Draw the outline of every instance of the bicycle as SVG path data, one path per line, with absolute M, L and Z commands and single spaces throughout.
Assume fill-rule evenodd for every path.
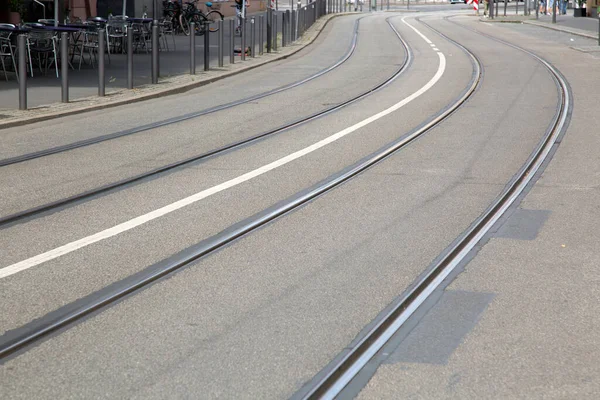
M 216 10 L 211 10 L 205 14 L 194 5 L 198 2 L 198 0 L 194 0 L 190 2 L 184 2 L 184 7 L 179 16 L 179 23 L 182 30 L 186 36 L 190 34 L 190 28 L 191 22 L 195 22 L 195 35 L 200 36 L 205 34 L 208 25 L 209 32 L 217 32 L 219 28 L 214 26 L 212 28 L 209 24 L 212 22 L 222 21 L 224 18 L 223 14 Z M 212 5 L 211 2 L 204 3 L 209 10 Z

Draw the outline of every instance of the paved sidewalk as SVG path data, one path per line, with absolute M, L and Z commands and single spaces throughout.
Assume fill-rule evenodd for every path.
M 281 47 L 281 20 L 279 21 L 278 50 L 255 58 L 247 57 L 243 64 L 238 53 L 234 65 L 229 65 L 229 54 L 225 52 L 224 68 L 217 68 L 217 35 L 214 33 L 210 43 L 211 65 L 210 71 L 203 71 L 203 37 L 197 37 L 196 48 L 197 66 L 196 75 L 189 75 L 189 37 L 176 37 L 177 50 L 161 53 L 161 75 L 158 86 L 150 84 L 150 55 L 143 52 L 135 55 L 136 62 L 134 66 L 135 84 L 134 90 L 126 90 L 126 55 L 111 56 L 111 66 L 107 64 L 106 81 L 107 89 L 105 97 L 97 97 L 97 70 L 88 66 L 80 70 L 70 70 L 70 103 L 60 103 L 60 80 L 50 73 L 45 77 L 38 76 L 28 80 L 28 110 L 22 111 L 18 110 L 18 87 L 15 78 L 7 83 L 2 73 L 0 81 L 0 129 L 83 112 L 130 103 L 186 91 L 273 61 L 289 57 L 314 41 L 330 19 L 347 14 L 340 13 L 326 15 L 313 24 L 298 41 L 288 47 Z M 224 44 L 228 49 L 228 29 L 224 29 Z M 240 49 L 240 37 L 236 37 L 236 48 Z M 250 37 L 248 33 L 247 46 L 250 46 Z M 258 31 L 256 36 L 258 44 Z
M 160 70 L 162 78 L 189 73 L 190 59 L 190 37 L 182 35 L 166 37 L 168 49 L 167 51 L 161 39 L 161 47 L 166 50 L 160 52 Z M 53 68 L 44 76 L 34 64 L 34 77 L 28 76 L 28 104 L 30 108 L 38 107 L 60 101 L 61 97 L 60 78 L 57 78 Z M 98 68 L 84 63 L 79 70 L 79 57 L 74 57 L 73 64 L 75 69 L 70 69 L 69 73 L 70 89 L 70 100 L 74 101 L 90 96 L 96 96 L 98 89 Z M 111 54 L 110 59 L 105 55 L 106 75 L 106 94 L 122 89 L 127 87 L 127 54 Z M 151 83 L 151 56 L 149 51 L 142 49 L 134 54 L 134 88 Z M 2 71 L 0 71 L 0 111 L 18 108 L 18 84 L 16 80 L 16 75 L 12 74 L 9 81 L 5 81 Z M 196 36 L 196 63 L 197 73 L 204 69 L 204 36 Z M 218 33 L 211 33 L 210 38 L 210 64 L 214 69 L 218 64 Z M 229 64 L 229 20 L 225 20 L 224 29 L 224 64 Z M 247 23 L 247 45 L 250 46 L 250 38 L 251 26 Z M 241 45 L 241 36 L 235 36 L 235 47 L 239 49 Z M 256 19 L 256 39 L 258 44 L 258 13 Z M 265 34 L 262 36 L 266 39 L 266 21 L 263 28 Z M 89 62 L 89 56 L 84 53 L 85 62 Z M 236 59 L 240 58 L 238 53 Z
M 557 20 L 556 24 L 552 24 L 552 16 L 544 15 L 540 15 L 539 20 L 532 19 L 534 20 L 523 21 L 526 23 L 542 26 L 547 28 L 565 32 L 580 36 L 591 38 L 598 38 L 598 26 L 599 24 L 598 19 L 585 17 L 583 18 L 577 18 L 573 17 L 573 10 L 568 10 L 566 15 L 557 15 Z

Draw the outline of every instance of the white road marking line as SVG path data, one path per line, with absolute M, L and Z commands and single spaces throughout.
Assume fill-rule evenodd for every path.
M 406 24 L 408 26 L 414 31 L 429 44 L 431 45 L 432 43 L 432 41 L 430 40 L 418 30 L 411 25 L 406 22 L 405 19 L 408 17 L 403 17 L 402 20 L 402 22 Z
M 435 51 L 438 51 L 439 53 L 439 49 L 435 47 L 433 47 L 434 52 Z
M 240 176 L 192 195 L 153 211 L 99 232 L 48 251 L 0 269 L 0 279 L 4 278 L 67 254 L 92 244 L 117 235 L 204 199 L 212 195 L 228 189 L 259 176 L 291 162 L 317 150 L 346 136 L 351 133 L 394 112 L 424 94 L 440 80 L 446 68 L 446 60 L 443 53 L 438 52 L 439 60 L 438 70 L 429 82 L 412 94 L 390 107 L 380 112 L 326 138 L 314 144 Z M 416 32 L 429 43 L 431 42 L 417 30 L 405 21 L 406 16 L 402 21 Z

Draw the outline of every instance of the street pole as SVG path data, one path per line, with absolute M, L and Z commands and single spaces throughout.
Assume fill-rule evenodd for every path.
M 217 22 L 218 26 L 218 67 L 223 67 L 224 61 L 224 25 L 222 19 Z
M 68 70 L 69 66 L 68 53 L 69 46 L 68 45 L 69 37 L 67 32 L 62 32 L 60 41 L 61 61 L 61 102 L 65 103 L 69 103 L 69 91 Z
M 19 91 L 19 110 L 27 110 L 27 57 L 26 46 L 27 36 L 23 34 L 19 34 L 17 38 L 18 48 Z
M 196 70 L 195 41 L 195 27 L 196 23 L 191 21 L 190 26 L 190 45 L 189 43 L 190 49 L 190 72 L 191 76 L 196 74 Z
M 130 29 L 127 33 L 127 66 L 128 64 L 127 73 L 127 89 L 133 89 L 133 33 Z
M 269 7 L 267 11 L 267 29 L 266 33 L 267 37 L 267 44 L 266 42 L 267 49 L 267 53 L 271 53 L 272 49 L 272 30 L 273 12 L 272 8 Z
M 105 97 L 105 32 L 103 28 L 98 31 L 98 96 Z
M 557 20 L 556 21 L 557 5 L 557 0 L 555 0 L 553 1 L 552 14 L 552 23 L 555 24 Z
M 209 34 L 210 30 L 210 25 L 208 21 L 203 21 L 205 22 L 199 22 L 204 24 L 204 59 L 204 71 L 209 71 L 210 55 L 210 38 Z M 192 36 L 195 32 L 189 32 Z
M 234 64 L 235 62 L 235 22 L 232 18 L 229 22 L 229 46 L 230 64 Z

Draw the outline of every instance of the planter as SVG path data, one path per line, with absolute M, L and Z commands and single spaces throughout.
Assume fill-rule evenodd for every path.
M 586 17 L 586 8 L 574 8 L 574 17 Z
M 10 12 L 9 14 L 8 23 L 10 23 L 16 25 L 20 24 L 21 20 L 20 14 L 16 12 Z

